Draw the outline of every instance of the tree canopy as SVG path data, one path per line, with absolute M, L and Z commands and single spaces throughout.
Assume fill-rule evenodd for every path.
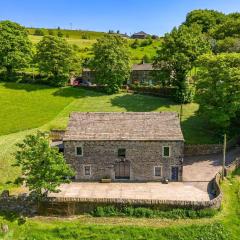
M 61 85 L 61 79 L 64 79 L 64 75 L 67 79 L 64 81 L 67 81 L 70 73 L 71 67 L 73 63 L 74 59 L 74 52 L 72 46 L 68 44 L 66 40 L 62 38 L 55 36 L 44 36 L 43 38 L 37 45 L 36 61 L 39 67 L 40 71 L 54 77 L 56 82 L 56 85 L 58 85 L 58 81 L 60 81 L 59 85 Z
M 198 61 L 199 70 L 197 74 L 197 84 L 196 99 L 200 106 L 200 112 L 203 116 L 207 116 L 212 124 L 223 131 L 230 127 L 232 123 L 236 118 L 240 111 L 240 54 L 234 53 L 229 54 L 209 55 L 201 56 Z
M 124 39 L 118 36 L 112 35 L 107 35 L 97 40 L 93 47 L 93 52 L 94 56 L 91 62 L 91 69 L 95 72 L 96 80 L 97 84 L 106 85 L 108 93 L 113 93 L 118 92 L 122 84 L 128 80 L 130 75 L 130 57 L 129 53 L 128 42 Z
M 0 67 L 5 68 L 10 76 L 12 72 L 23 68 L 28 67 L 32 57 L 32 45 L 28 37 L 28 33 L 26 29 L 20 25 L 16 23 L 9 21 L 1 21 L 0 24 Z
M 210 31 L 209 30 L 213 28 L 217 25 L 223 23 L 226 17 L 226 15 L 220 12 L 212 10 L 207 10 L 194 10 L 189 13 L 188 14 L 186 18 L 185 24 L 188 26 L 190 26 L 193 24 L 197 24 L 201 26 L 202 27 L 202 31 L 206 33 Z
M 174 86 L 178 87 L 178 93 L 177 100 L 183 103 L 191 101 L 191 93 L 188 85 L 187 76 L 188 72 L 193 68 L 195 60 L 201 55 L 210 51 L 210 44 L 204 35 L 202 34 L 201 29 L 197 24 L 189 26 L 183 25 L 178 28 L 174 28 L 171 33 L 165 35 L 161 48 L 157 51 L 157 55 L 155 59 L 154 66 L 155 70 L 164 70 L 168 75 L 168 79 L 171 79 L 170 84 Z
M 51 148 L 47 134 L 39 131 L 36 135 L 28 135 L 23 141 L 23 143 L 16 145 L 20 148 L 16 153 L 17 166 L 21 167 L 22 173 L 21 182 L 24 182 L 30 191 L 34 191 L 38 197 L 41 197 L 49 192 L 58 192 L 57 187 L 64 183 L 69 183 L 69 178 L 75 175 L 74 173 L 66 163 L 62 154 L 57 151 L 59 149 Z

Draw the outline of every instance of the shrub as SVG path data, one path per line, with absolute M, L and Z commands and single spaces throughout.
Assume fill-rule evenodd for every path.
M 197 210 L 189 209 L 175 209 L 163 211 L 161 210 L 154 210 L 149 208 L 139 207 L 126 206 L 121 208 L 119 208 L 112 206 L 106 206 L 104 207 L 98 207 L 93 211 L 91 213 L 92 216 L 97 217 L 105 217 L 120 216 L 124 216 L 140 218 L 155 218 L 176 219 L 191 219 L 204 218 L 208 218 L 212 217 L 217 214 L 218 210 L 212 209 Z

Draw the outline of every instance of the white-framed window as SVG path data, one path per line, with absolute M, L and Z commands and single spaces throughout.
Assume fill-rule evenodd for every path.
M 155 166 L 154 169 L 154 176 L 157 177 L 162 177 L 162 167 L 160 166 Z
M 83 147 L 81 146 L 77 146 L 75 149 L 75 155 L 78 156 L 83 156 Z
M 162 156 L 165 157 L 170 157 L 171 155 L 171 148 L 168 146 L 163 146 L 162 151 Z
M 84 176 L 91 176 L 91 165 L 85 165 L 84 168 Z

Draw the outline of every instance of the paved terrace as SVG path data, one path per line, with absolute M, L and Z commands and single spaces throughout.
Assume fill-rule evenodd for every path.
M 157 183 L 106 183 L 72 183 L 68 185 L 62 185 L 60 188 L 61 192 L 56 194 L 51 193 L 49 197 L 70 198 L 93 199 L 100 199 L 104 198 L 111 199 L 120 199 L 143 200 L 163 200 L 196 201 L 208 201 L 210 198 L 207 192 L 190 185 L 182 183 L 171 183 L 167 184 Z
M 209 183 L 221 169 L 222 154 L 218 154 L 216 155 L 212 155 L 192 157 L 185 158 L 183 173 L 183 182 L 170 183 L 166 185 L 161 183 L 109 183 L 105 184 L 101 183 L 73 183 L 60 186 L 61 193 L 51 194 L 48 197 L 71 198 L 94 199 L 122 199 L 145 200 L 154 200 L 201 201 L 208 201 L 213 197 L 209 193 L 208 185 Z M 229 164 L 238 157 L 240 156 L 240 148 L 236 148 L 227 153 L 226 163 Z

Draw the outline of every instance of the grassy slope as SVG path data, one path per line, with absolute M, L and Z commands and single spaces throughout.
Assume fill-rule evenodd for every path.
M 75 219 L 53 219 L 39 218 L 29 219 L 24 225 L 18 225 L 17 218 L 10 219 L 4 215 L 0 218 L 0 222 L 7 223 L 10 227 L 10 231 L 5 239 L 12 239 L 16 240 L 23 239 L 34 239 L 38 240 L 46 239 L 50 240 L 61 239 L 98 239 L 145 239 L 155 239 L 166 240 L 170 239 L 183 240 L 238 240 L 240 232 L 239 226 L 240 222 L 239 213 L 240 207 L 239 203 L 240 199 L 238 194 L 240 189 L 240 170 L 236 174 L 230 177 L 221 185 L 224 192 L 224 199 L 222 212 L 210 219 L 184 220 L 150 219 L 118 218 L 95 218 L 87 216 L 81 216 Z
M 161 47 L 161 40 L 157 40 L 152 42 L 154 43 L 150 45 L 145 47 L 139 47 L 135 49 L 129 48 L 130 50 L 130 54 L 132 62 L 133 63 L 140 63 L 140 62 L 144 55 L 148 55 L 151 59 L 155 56 L 157 48 Z M 83 39 L 75 37 L 69 37 L 71 38 L 67 38 L 67 40 L 70 44 L 74 44 L 78 46 L 80 49 L 80 56 L 85 57 L 91 56 L 91 51 L 92 45 L 96 42 L 96 38 L 88 39 Z M 29 35 L 30 40 L 35 44 L 37 44 L 42 38 L 41 36 Z M 130 39 L 129 41 L 129 45 L 134 41 Z M 143 40 L 139 40 L 140 42 Z

